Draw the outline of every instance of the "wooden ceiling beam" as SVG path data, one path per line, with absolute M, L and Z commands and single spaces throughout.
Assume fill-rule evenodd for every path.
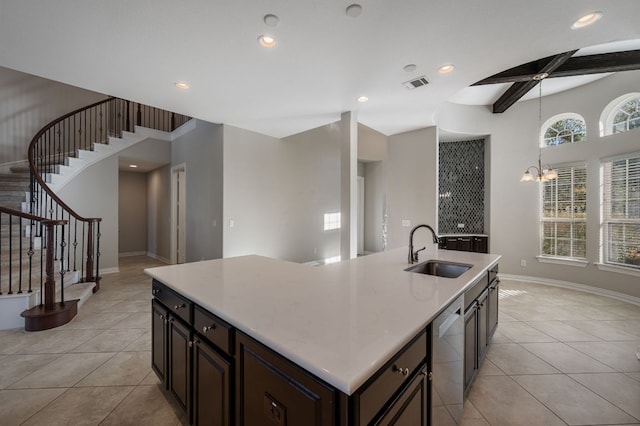
M 583 56 L 572 57 L 551 73 L 548 78 L 575 76 L 591 74 L 617 72 L 635 70 L 640 69 L 640 50 L 630 50 L 632 51 L 617 52 Z M 539 72 L 539 64 L 544 61 L 551 59 L 552 57 L 528 63 L 494 75 L 473 84 L 474 86 L 479 85 L 520 82 L 529 81 Z
M 512 85 L 493 105 L 493 113 L 501 113 L 505 111 L 538 84 L 539 80 L 531 79 L 527 81 L 520 81 L 512 84 Z M 566 62 L 577 50 L 566 52 L 544 59 L 549 59 L 535 74 L 547 73 L 550 74 Z

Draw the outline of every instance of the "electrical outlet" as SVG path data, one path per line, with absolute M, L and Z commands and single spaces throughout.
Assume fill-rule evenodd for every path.
M 235 226 L 235 221 L 232 219 L 230 219 L 229 222 L 229 227 L 232 228 Z
M 463 223 L 458 223 L 457 226 L 457 228 L 461 229 L 465 227 L 465 224 Z
M 527 262 L 526 259 L 521 259 L 521 267 L 525 267 L 527 266 Z

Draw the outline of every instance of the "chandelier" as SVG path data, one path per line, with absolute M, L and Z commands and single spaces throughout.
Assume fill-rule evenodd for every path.
M 558 177 L 557 172 L 548 164 L 543 165 L 541 160 L 542 148 L 538 140 L 538 161 L 537 165 L 533 165 L 528 167 L 523 174 L 520 180 L 522 182 L 542 182 L 552 180 Z M 542 128 L 542 80 L 550 74 L 543 72 L 535 75 L 533 79 L 539 82 L 539 101 L 538 128 Z

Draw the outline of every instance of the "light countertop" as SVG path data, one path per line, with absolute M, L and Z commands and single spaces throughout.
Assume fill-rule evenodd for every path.
M 146 273 L 232 325 L 345 393 L 350 395 L 435 317 L 443 309 L 499 259 L 498 255 L 439 250 L 433 245 L 420 254 L 420 260 L 437 259 L 472 264 L 471 269 L 455 279 L 406 272 L 408 248 L 396 249 L 324 266 L 315 266 L 293 263 L 254 255 L 145 269 Z

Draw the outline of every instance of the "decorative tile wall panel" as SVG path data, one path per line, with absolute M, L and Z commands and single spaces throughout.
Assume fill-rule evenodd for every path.
M 439 234 L 484 234 L 485 180 L 485 143 L 484 139 L 439 143 Z M 459 228 L 457 224 L 464 224 L 464 228 Z

